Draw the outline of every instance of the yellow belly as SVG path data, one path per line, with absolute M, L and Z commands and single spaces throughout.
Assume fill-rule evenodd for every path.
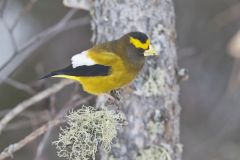
M 109 64 L 111 67 L 111 73 L 107 76 L 84 77 L 80 77 L 64 75 L 57 75 L 52 77 L 59 77 L 71 79 L 78 81 L 82 84 L 84 90 L 89 93 L 93 94 L 97 94 L 106 93 L 119 88 L 129 83 L 135 78 L 138 73 L 140 69 L 133 69 L 130 67 L 126 67 L 129 65 L 124 64 L 122 60 L 117 56 L 114 54 L 106 52 L 101 52 L 101 54 L 100 54 L 96 52 L 90 52 L 89 50 L 89 55 L 90 55 L 92 59 L 94 59 L 97 64 L 100 64 L 108 66 Z
M 114 73 L 114 74 L 107 76 L 89 77 L 78 77 L 78 82 L 79 80 L 82 85 L 84 90 L 90 93 L 94 94 L 98 94 L 110 92 L 112 90 L 120 88 L 125 85 L 129 83 L 135 78 L 135 74 Z
M 55 77 L 66 78 L 78 81 L 82 84 L 84 90 L 89 93 L 98 95 L 99 94 L 103 93 L 107 93 L 113 90 L 120 88 L 129 83 L 135 78 L 136 74 L 132 73 L 122 72 L 118 72 L 108 76 L 104 76 L 88 77 L 79 77 L 64 75 L 57 75 L 53 77 Z

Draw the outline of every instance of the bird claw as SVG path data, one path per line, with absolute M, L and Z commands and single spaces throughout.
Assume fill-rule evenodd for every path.
M 110 90 L 110 95 L 115 99 L 113 100 L 117 100 L 120 101 L 121 99 L 122 98 L 119 90 L 112 90 L 111 92 Z

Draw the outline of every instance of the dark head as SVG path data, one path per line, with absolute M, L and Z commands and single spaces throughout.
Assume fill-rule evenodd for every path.
M 144 64 L 145 56 L 147 56 L 151 54 L 147 52 L 152 51 L 153 51 L 150 44 L 150 40 L 148 36 L 145 34 L 141 32 L 131 32 L 126 34 L 122 37 L 119 40 L 115 41 L 118 47 L 114 47 L 117 48 L 118 48 L 118 52 L 124 59 L 130 63 L 128 64 L 136 68 L 141 68 Z M 151 52 L 152 53 L 151 55 L 156 55 Z M 156 53 L 155 51 L 154 53 Z
M 144 33 L 140 32 L 131 32 L 125 35 L 127 37 L 128 41 L 129 45 L 130 43 L 130 48 L 131 48 L 137 52 L 137 53 L 145 56 L 154 55 L 156 55 L 152 53 L 156 51 L 153 51 L 151 46 L 150 44 L 150 40 L 148 36 Z M 151 54 L 148 53 L 150 50 Z

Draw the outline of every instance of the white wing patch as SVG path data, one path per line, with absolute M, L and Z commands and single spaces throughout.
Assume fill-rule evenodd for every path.
M 94 65 L 96 64 L 95 61 L 88 56 L 88 51 L 84 51 L 80 53 L 75 55 L 71 58 L 72 63 L 72 67 L 74 68 L 85 65 L 88 66 Z

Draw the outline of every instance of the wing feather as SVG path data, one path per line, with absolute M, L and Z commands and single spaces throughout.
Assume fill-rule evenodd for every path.
M 53 77 L 59 75 L 75 76 L 78 77 L 89 77 L 102 76 L 106 76 L 110 74 L 111 72 L 111 67 L 109 66 L 100 65 L 96 64 L 97 65 L 87 66 L 81 66 L 74 68 L 73 69 L 72 65 L 71 65 L 65 68 L 55 71 L 52 72 L 46 75 L 41 78 L 42 79 L 50 77 Z

